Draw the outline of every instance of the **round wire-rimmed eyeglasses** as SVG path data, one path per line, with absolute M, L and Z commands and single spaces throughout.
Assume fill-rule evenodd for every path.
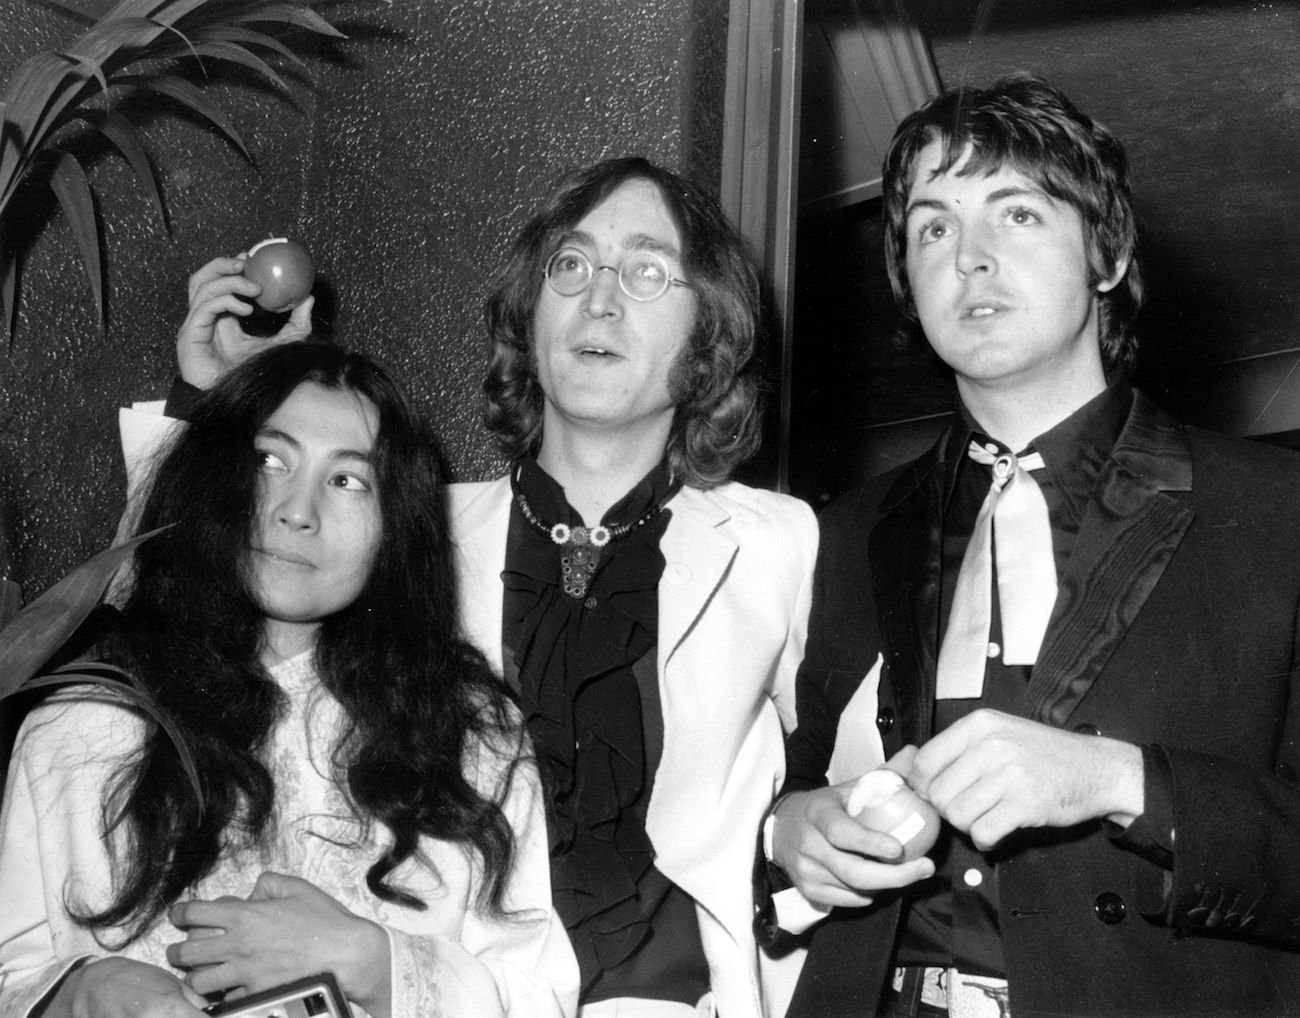
M 672 276 L 669 264 L 661 255 L 652 251 L 636 251 L 625 258 L 618 267 L 606 265 L 594 266 L 586 254 L 576 248 L 562 248 L 549 258 L 543 272 L 553 292 L 567 297 L 576 296 L 587 290 L 597 272 L 607 270 L 615 273 L 624 294 L 634 301 L 647 302 L 660 298 L 673 286 L 691 288 L 691 283 Z

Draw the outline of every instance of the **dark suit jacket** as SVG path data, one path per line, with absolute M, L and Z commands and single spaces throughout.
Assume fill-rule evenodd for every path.
M 1300 1015 L 1300 685 L 1296 676 L 1300 576 L 1300 456 L 1182 426 L 1138 394 L 1086 511 L 1023 706 L 1023 716 L 1064 729 L 1093 732 L 1157 749 L 1169 761 L 1176 841 L 1172 873 L 1113 842 L 1117 829 L 1101 820 L 1066 829 L 1019 832 L 1002 845 L 997 864 L 999 913 L 1014 1018 L 1069 1015 Z M 884 656 L 878 724 L 887 754 L 930 736 L 939 630 L 940 505 L 945 465 L 943 440 L 921 459 L 841 498 L 823 513 L 821 548 L 806 658 L 798 679 L 799 728 L 789 739 L 787 791 L 824 784 L 839 716 L 880 651 Z M 884 895 L 869 910 L 838 910 L 811 934 L 809 955 L 789 1014 L 809 1018 L 871 1015 L 886 975 L 901 906 Z

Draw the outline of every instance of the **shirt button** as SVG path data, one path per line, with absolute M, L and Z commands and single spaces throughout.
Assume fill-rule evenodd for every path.
M 1001 649 L 999 644 L 995 642 L 990 642 L 987 647 L 987 654 L 988 658 L 993 659 L 997 658 L 1001 654 Z
M 1098 919 L 1105 925 L 1115 925 L 1120 923 L 1124 920 L 1126 913 L 1126 906 L 1123 900 L 1119 895 L 1112 892 L 1104 892 L 1098 895 L 1094 903 L 1094 910 Z
M 597 597 L 591 596 L 586 598 L 583 604 L 585 609 L 590 610 L 595 609 L 598 604 Z
M 967 887 L 972 888 L 979 887 L 982 883 L 984 878 L 982 873 L 979 869 L 971 867 L 963 875 L 963 881 Z

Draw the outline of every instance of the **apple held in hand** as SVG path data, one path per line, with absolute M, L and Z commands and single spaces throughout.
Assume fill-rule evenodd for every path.
M 254 299 L 258 306 L 269 312 L 280 313 L 289 311 L 306 299 L 313 287 L 316 273 L 311 256 L 302 244 L 286 238 L 272 238 L 261 242 L 250 248 L 242 273 L 248 279 L 259 284 L 263 291 Z
M 846 808 L 848 813 L 869 828 L 889 834 L 903 845 L 903 855 L 898 861 L 909 861 L 925 855 L 937 840 L 941 821 L 934 807 L 909 787 L 898 772 L 883 766 L 864 773 L 850 793 Z

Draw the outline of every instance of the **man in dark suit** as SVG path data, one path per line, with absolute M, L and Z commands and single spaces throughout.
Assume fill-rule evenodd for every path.
M 807 654 L 798 679 L 798 728 L 787 743 L 788 780 L 764 827 L 772 872 L 831 914 L 808 934 L 808 955 L 789 1015 L 815 1017 L 950 1014 L 1033 1016 L 1278 1015 L 1300 1013 L 1300 691 L 1296 675 L 1300 563 L 1300 470 L 1292 453 L 1184 427 L 1123 381 L 1136 351 L 1126 327 L 1142 296 L 1125 157 L 1115 138 L 1044 82 L 1020 77 L 944 94 L 901 123 L 885 163 L 886 254 L 896 296 L 955 374 L 959 400 L 951 428 L 925 456 L 848 494 L 825 511 Z M 852 776 L 887 756 L 945 820 L 929 857 L 901 861 L 909 831 L 876 832 L 847 813 Z

